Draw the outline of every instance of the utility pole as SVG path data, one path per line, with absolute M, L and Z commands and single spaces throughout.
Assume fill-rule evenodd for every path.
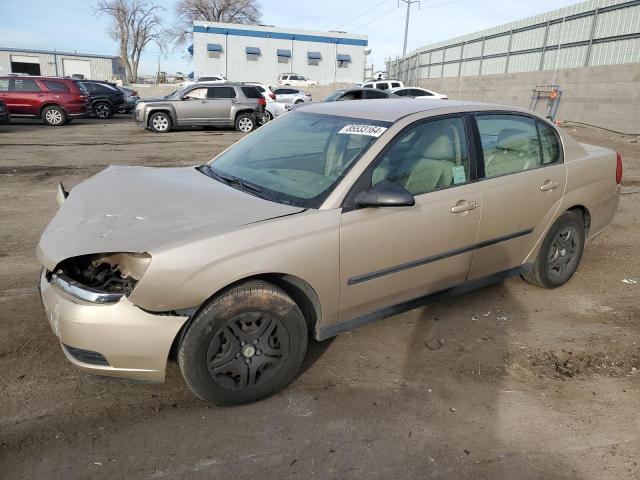
M 415 3 L 420 4 L 420 0 L 398 0 L 398 7 L 401 1 L 407 5 L 406 17 L 405 32 L 404 36 L 403 57 L 406 56 L 408 33 L 410 15 L 410 11 L 411 5 Z

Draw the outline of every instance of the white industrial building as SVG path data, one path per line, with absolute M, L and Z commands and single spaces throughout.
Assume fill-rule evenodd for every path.
M 321 84 L 342 83 L 357 83 L 363 80 L 368 42 L 367 37 L 362 35 L 353 35 L 342 32 L 325 32 L 285 29 L 269 26 L 243 25 L 213 22 L 195 21 L 193 29 L 193 46 L 188 49 L 193 55 L 196 77 L 207 75 L 222 74 L 232 81 L 252 81 L 274 86 L 279 75 L 283 73 L 298 73 Z
M 76 74 L 84 75 L 87 79 L 106 80 L 124 79 L 125 74 L 124 68 L 121 63 L 119 57 L 111 56 L 58 51 L 6 48 L 0 47 L 0 76 L 11 74 L 22 74 L 52 76 L 70 76 Z

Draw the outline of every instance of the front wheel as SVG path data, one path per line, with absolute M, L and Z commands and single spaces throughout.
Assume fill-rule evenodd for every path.
M 248 133 L 252 131 L 256 128 L 256 120 L 253 114 L 244 113 L 237 116 L 235 124 L 235 129 L 243 133 Z
M 581 260 L 585 243 L 585 231 L 583 219 L 579 213 L 568 211 L 559 217 L 549 230 L 541 246 L 532 271 L 525 274 L 521 277 L 530 283 L 549 289 L 559 287 L 568 281 L 575 272 Z
M 48 106 L 43 109 L 42 114 L 42 118 L 47 125 L 52 126 L 58 126 L 63 125 L 67 123 L 68 118 L 64 110 L 57 106 Z
M 108 119 L 112 117 L 114 113 L 112 106 L 106 102 L 99 102 L 94 105 L 94 113 L 97 118 L 102 119 Z
M 157 112 L 152 114 L 149 120 L 149 126 L 152 131 L 156 133 L 166 133 L 170 131 L 172 123 L 170 116 L 164 112 Z
M 295 101 L 295 104 L 300 104 L 304 103 L 304 100 L 299 99 Z
M 179 347 L 178 362 L 186 383 L 197 396 L 204 400 L 217 404 L 239 404 L 255 401 L 275 394 L 291 382 L 300 368 L 307 348 L 308 331 L 305 320 L 298 306 L 287 294 L 275 285 L 259 280 L 255 280 L 236 286 L 210 301 L 195 317 Z

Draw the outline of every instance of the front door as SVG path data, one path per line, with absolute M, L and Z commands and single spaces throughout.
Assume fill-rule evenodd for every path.
M 567 174 L 558 137 L 553 128 L 544 122 L 525 115 L 486 114 L 475 116 L 482 146 L 484 178 L 478 184 L 481 188 L 483 212 L 478 241 L 483 247 L 475 252 L 469 276 L 470 280 L 518 267 L 523 263 L 542 238 L 559 208 L 565 189 Z
M 211 100 L 208 99 L 208 87 L 200 87 L 192 90 L 185 94 L 179 102 L 176 102 L 176 111 L 179 125 L 204 125 L 208 124 L 211 117 Z
M 47 95 L 41 89 L 35 79 L 20 77 L 15 77 L 10 87 L 10 93 L 7 99 L 7 107 L 12 115 L 37 115 L 39 112 L 39 107 L 45 99 Z
M 399 184 L 415 196 L 415 206 L 395 208 L 362 208 L 344 212 L 341 217 L 340 284 L 341 321 L 345 321 L 464 282 L 470 267 L 481 215 L 481 199 L 477 184 L 471 181 L 467 130 L 469 124 L 464 118 L 455 116 L 421 122 L 401 132 L 390 147 L 365 174 L 364 188 L 385 180 Z

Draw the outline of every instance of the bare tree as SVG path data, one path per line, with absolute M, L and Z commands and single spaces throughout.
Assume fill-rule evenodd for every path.
M 152 0 L 100 0 L 96 7 L 97 14 L 105 14 L 112 18 L 109 30 L 111 37 L 119 42 L 119 51 L 120 57 L 125 67 L 128 81 L 135 83 L 137 79 L 138 68 L 141 55 L 147 45 L 154 42 L 163 52 L 166 47 L 165 39 L 166 33 L 159 12 L 164 9 Z
M 244 24 L 257 24 L 261 19 L 261 14 L 258 2 L 257 0 L 179 0 L 176 5 L 175 12 L 177 19 L 171 33 L 176 45 L 183 45 L 191 38 L 194 20 L 231 23 Z

